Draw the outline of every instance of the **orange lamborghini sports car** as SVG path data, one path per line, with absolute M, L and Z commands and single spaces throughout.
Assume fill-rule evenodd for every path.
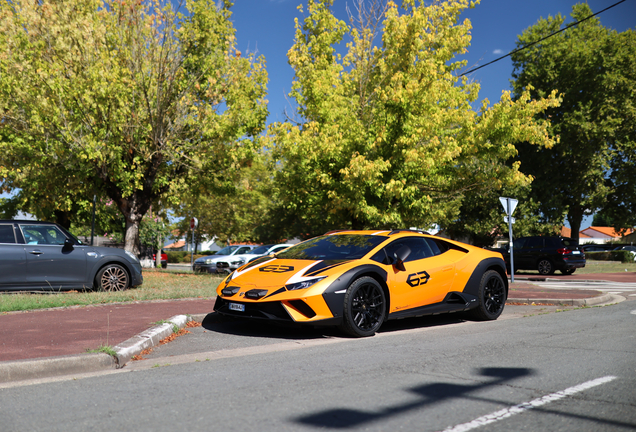
M 419 231 L 405 230 L 381 231 L 340 231 L 317 237 L 298 244 L 275 255 L 264 256 L 241 267 L 229 275 L 217 288 L 216 312 L 228 316 L 316 325 L 337 325 L 345 332 L 355 337 L 372 336 L 386 320 L 433 314 L 468 311 L 473 318 L 480 320 L 495 320 L 502 314 L 508 291 L 508 282 L 504 263 L 501 254 L 458 242 L 429 235 Z

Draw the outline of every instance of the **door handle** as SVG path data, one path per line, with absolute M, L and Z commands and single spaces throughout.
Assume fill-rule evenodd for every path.
M 28 252 L 31 254 L 38 255 L 43 253 L 39 250 L 33 250 Z

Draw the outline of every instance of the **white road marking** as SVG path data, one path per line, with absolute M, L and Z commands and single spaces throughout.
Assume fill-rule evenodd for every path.
M 443 432 L 463 432 L 502 420 L 530 409 L 539 407 L 577 393 L 611 381 L 618 377 L 612 376 L 606 376 L 577 385 L 561 391 L 544 396 L 540 398 L 489 414 L 478 418 L 470 422 L 446 428 Z
M 636 315 L 636 310 L 634 310 L 629 313 L 632 314 Z

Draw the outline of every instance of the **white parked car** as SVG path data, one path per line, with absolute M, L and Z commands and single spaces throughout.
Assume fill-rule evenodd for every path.
M 193 271 L 196 273 L 201 272 L 212 273 L 216 273 L 216 265 L 218 261 L 228 259 L 232 257 L 248 253 L 258 247 L 255 245 L 232 245 L 224 248 L 217 252 L 216 254 L 199 258 L 194 261 L 193 266 Z
M 217 271 L 219 273 L 230 273 L 243 265 L 260 257 L 265 256 L 279 252 L 293 246 L 292 244 L 270 244 L 257 247 L 246 254 L 238 255 L 234 255 L 231 257 L 225 257 L 224 259 L 216 261 Z
M 614 249 L 615 250 L 625 250 L 629 251 L 632 255 L 634 259 L 635 262 L 636 260 L 636 246 L 620 246 Z

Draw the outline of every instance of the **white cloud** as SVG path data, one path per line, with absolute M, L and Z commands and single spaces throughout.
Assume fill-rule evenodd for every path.
M 500 55 L 504 53 L 503 50 L 499 49 L 495 49 L 493 52 L 493 54 L 498 55 Z

